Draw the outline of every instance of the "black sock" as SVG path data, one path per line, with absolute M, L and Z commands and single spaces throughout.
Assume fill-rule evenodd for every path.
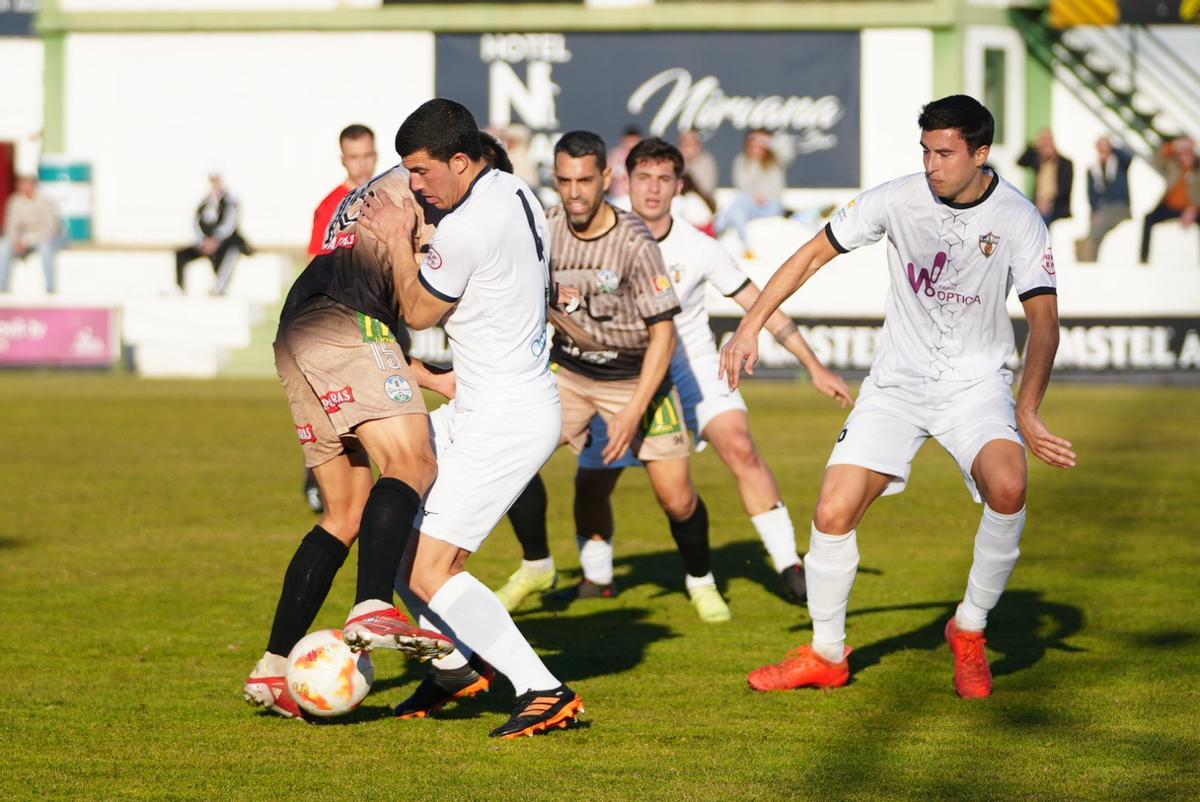
M 301 541 L 285 573 L 282 592 L 277 607 L 266 651 L 274 654 L 286 656 L 292 648 L 308 631 L 327 596 L 336 573 L 344 562 L 349 550 L 347 546 L 320 526 L 315 526 Z
M 356 605 L 371 598 L 391 602 L 398 569 L 413 528 L 414 520 L 421 503 L 420 495 L 409 485 L 395 478 L 383 477 L 376 482 L 369 496 L 362 515 L 358 539 L 359 547 Z
M 710 573 L 711 569 L 709 538 L 709 525 L 707 511 L 702 499 L 697 497 L 696 507 L 692 515 L 686 520 L 679 522 L 672 520 L 668 517 L 671 532 L 688 574 L 694 577 L 703 577 Z
M 622 473 L 623 468 L 592 469 L 578 468 L 575 479 L 575 494 L 573 507 L 576 532 L 579 537 L 589 538 L 595 535 L 601 535 L 606 541 L 611 542 L 614 536 L 615 524 L 611 500 L 611 496 Z
M 523 559 L 527 561 L 543 560 L 550 556 L 546 523 L 548 500 L 545 486 L 539 474 L 536 474 L 509 509 L 508 516 L 522 548 Z

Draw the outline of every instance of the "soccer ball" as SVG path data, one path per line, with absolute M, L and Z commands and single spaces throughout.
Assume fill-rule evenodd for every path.
M 374 665 L 367 652 L 355 653 L 343 642 L 342 630 L 321 630 L 309 634 L 300 640 L 291 651 L 287 659 L 286 678 L 288 687 L 297 704 L 307 713 L 320 717 L 331 717 L 341 715 L 355 709 L 367 695 L 374 680 Z

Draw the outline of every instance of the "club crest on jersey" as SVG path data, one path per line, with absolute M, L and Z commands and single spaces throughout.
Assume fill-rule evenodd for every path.
M 1054 257 L 1051 249 L 1047 248 L 1043 254 L 1042 263 L 1042 267 L 1045 272 L 1050 275 L 1055 275 Z
M 985 258 L 989 258 L 993 255 L 1000 240 L 999 236 L 991 232 L 984 235 L 980 235 L 979 240 L 979 246 L 982 253 Z
M 614 270 L 608 269 L 603 269 L 597 272 L 596 278 L 599 290 L 607 294 L 612 294 L 616 292 L 619 287 L 620 278 Z
M 340 389 L 330 391 L 320 396 L 319 397 L 325 412 L 328 413 L 340 411 L 341 405 L 356 402 L 351 387 L 348 385 Z
M 439 270 L 443 263 L 442 257 L 439 252 L 431 246 L 426 255 L 424 261 L 424 265 L 429 267 L 432 270 Z
M 316 443 L 317 441 L 311 422 L 305 424 L 296 426 L 296 431 L 300 444 L 311 443 Z
M 389 398 L 398 403 L 406 403 L 413 398 L 413 392 L 410 384 L 407 380 L 400 376 L 393 375 L 388 378 L 385 383 L 385 391 Z
M 671 283 L 669 278 L 665 275 L 654 275 L 652 279 L 653 286 L 656 293 L 664 293 L 671 289 Z

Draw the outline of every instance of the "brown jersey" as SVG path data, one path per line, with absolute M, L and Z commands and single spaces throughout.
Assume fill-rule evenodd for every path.
M 389 327 L 400 343 L 407 345 L 408 337 L 395 291 L 391 259 L 385 245 L 364 229 L 361 233 L 357 228 L 358 213 L 369 193 L 384 193 L 397 205 L 406 199 L 416 207 L 420 233 L 419 242 L 426 245 L 432 237 L 433 226 L 425 224 L 422 208 L 409 188 L 409 173 L 402 166 L 396 166 L 374 178 L 342 199 L 325 232 L 323 246 L 328 251 L 313 259 L 294 283 L 285 301 L 280 320 L 282 325 L 296 317 L 313 297 L 326 296 Z
M 573 232 L 562 206 L 556 206 L 547 215 L 550 230 L 552 274 L 556 283 L 578 287 L 582 296 L 581 308 L 570 317 L 552 307 L 549 313 L 555 329 L 551 360 L 576 372 L 600 380 L 638 377 L 649 340 L 649 324 L 672 319 L 681 307 L 665 268 L 656 240 L 638 216 L 613 207 L 617 222 L 607 232 L 590 240 L 581 239 Z

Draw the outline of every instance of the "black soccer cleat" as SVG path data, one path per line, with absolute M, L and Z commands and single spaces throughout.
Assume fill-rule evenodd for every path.
M 406 719 L 425 718 L 452 701 L 474 697 L 488 691 L 495 675 L 494 669 L 480 658 L 473 657 L 468 665 L 455 669 L 441 669 L 433 666 L 429 675 L 425 677 L 411 696 L 396 707 L 394 713 L 397 718 Z
M 579 584 L 554 593 L 550 598 L 554 601 L 568 603 L 581 599 L 589 599 L 600 598 L 609 599 L 614 598 L 617 594 L 613 583 L 601 585 L 584 578 Z
M 534 735 L 556 729 L 565 729 L 577 721 L 580 713 L 584 712 L 583 701 L 579 695 L 564 684 L 555 689 L 546 691 L 530 691 L 517 698 L 513 714 L 505 724 L 491 731 L 490 736 L 507 739 Z
M 799 605 L 805 604 L 807 599 L 805 572 L 802 564 L 794 564 L 780 572 L 780 577 L 783 587 L 785 598 Z

